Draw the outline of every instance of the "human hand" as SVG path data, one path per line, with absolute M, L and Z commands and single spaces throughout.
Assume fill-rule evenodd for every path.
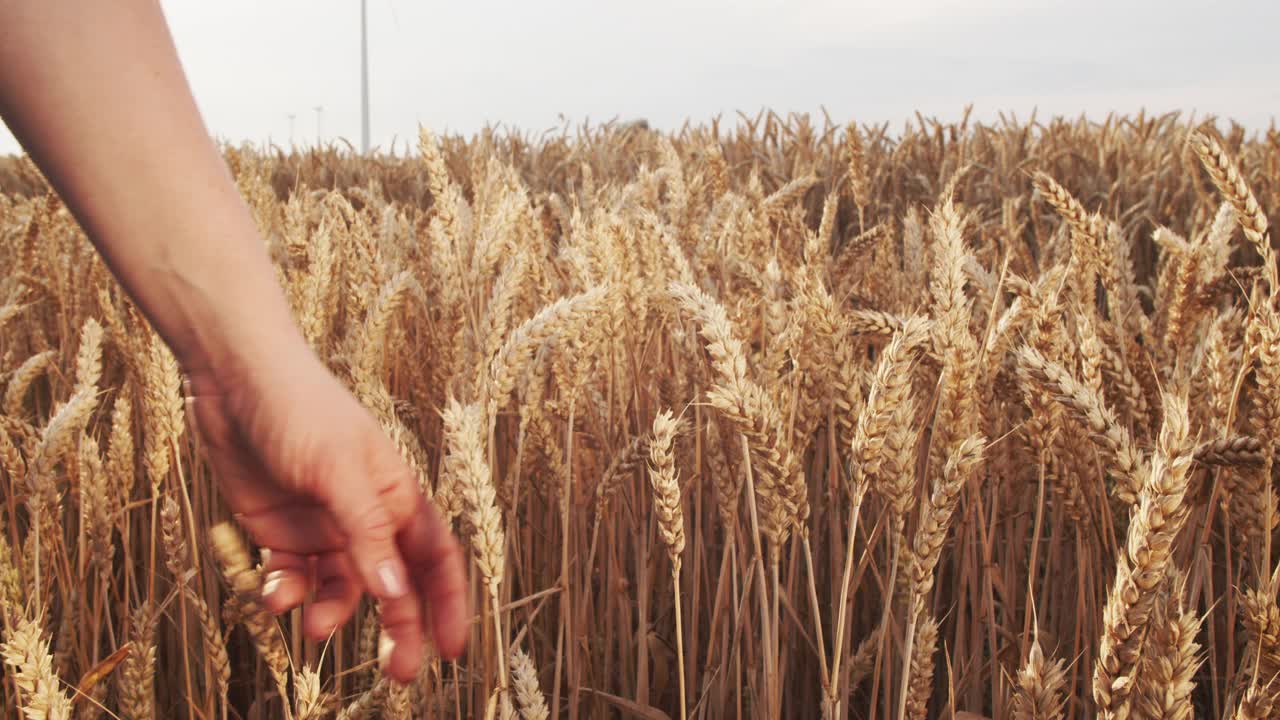
M 426 616 L 439 652 L 448 659 L 463 652 L 468 630 L 469 608 L 461 549 L 441 517 L 421 493 L 415 477 L 375 420 L 306 347 L 230 370 L 196 370 L 189 375 L 194 415 L 223 496 L 255 542 L 271 551 L 265 559 L 264 604 L 276 614 L 297 607 L 315 590 L 304 611 L 304 632 L 321 640 L 351 617 L 364 591 L 381 600 L 382 637 L 379 642 L 379 661 L 388 675 L 403 682 L 415 677 L 424 655 Z

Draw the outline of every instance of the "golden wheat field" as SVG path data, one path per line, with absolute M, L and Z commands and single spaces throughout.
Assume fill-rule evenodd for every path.
M 466 656 L 454 663 L 431 659 L 414 683 L 398 686 L 377 674 L 378 608 L 367 604 L 326 643 L 304 640 L 298 611 L 272 618 L 261 607 L 259 554 L 230 523 L 185 415 L 180 370 L 31 164 L 17 158 L 0 163 L 0 579 L 6 718 L 708 718 L 1265 718 L 1280 714 L 1280 577 L 1274 459 L 1280 428 L 1280 291 L 1267 211 L 1280 208 L 1280 134 L 1169 116 L 946 125 L 922 117 L 901 131 L 765 113 L 664 133 L 616 123 L 541 136 L 486 132 L 469 139 L 423 134 L 416 155 L 362 157 L 334 147 L 298 152 L 226 148 L 227 159 L 264 235 L 306 338 L 386 428 L 467 547 L 475 615 Z

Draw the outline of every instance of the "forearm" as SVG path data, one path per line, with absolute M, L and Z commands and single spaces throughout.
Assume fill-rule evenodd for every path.
M 187 366 L 211 366 L 245 351 L 277 352 L 300 338 L 256 227 L 198 113 L 157 0 L 0 0 L 0 113 L 68 205 L 123 285 Z

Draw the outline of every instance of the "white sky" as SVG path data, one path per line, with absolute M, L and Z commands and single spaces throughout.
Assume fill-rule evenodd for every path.
M 1280 112 L 1280 54 L 1273 49 L 1280 8 L 1275 0 L 884 0 L 557 0 L 370 0 L 372 135 L 377 146 L 414 139 L 419 122 L 438 130 L 472 132 L 489 122 L 539 131 L 570 121 L 645 118 L 661 128 L 770 107 L 780 112 L 828 110 L 836 121 L 890 122 L 896 130 L 917 111 L 955 120 L 970 101 L 981 119 L 1009 110 L 1018 116 L 1063 114 L 1182 110 L 1234 118 L 1252 129 L 1265 129 Z M 293 141 L 313 143 L 317 134 L 317 106 L 323 107 L 320 131 L 327 141 L 342 136 L 359 143 L 359 1 L 351 0 L 162 0 L 206 123 L 223 140 L 290 143 L 290 114 L 295 114 Z M 13 137 L 0 125 L 0 153 L 17 151 Z

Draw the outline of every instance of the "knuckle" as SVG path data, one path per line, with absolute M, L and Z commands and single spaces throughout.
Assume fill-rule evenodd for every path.
M 354 525 L 364 541 L 376 543 L 387 543 L 394 540 L 397 530 L 393 517 L 381 504 L 376 502 L 370 504 L 356 514 Z
M 372 484 L 380 498 L 404 502 L 408 500 L 406 490 L 412 486 L 412 471 L 396 452 L 392 450 L 379 452 L 371 456 L 368 463 L 368 473 Z
M 419 603 L 408 599 L 382 603 L 380 620 L 383 627 L 393 632 L 398 631 L 410 631 L 419 627 L 421 619 Z
M 412 474 L 399 449 L 379 424 L 372 423 L 362 434 L 361 444 L 362 456 L 366 470 L 380 491 L 401 487 Z

